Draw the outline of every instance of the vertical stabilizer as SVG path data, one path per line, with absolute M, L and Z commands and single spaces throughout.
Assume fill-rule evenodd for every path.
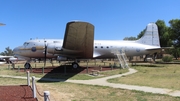
M 159 36 L 158 29 L 157 25 L 154 23 L 149 23 L 146 28 L 144 35 L 138 40 L 136 42 L 143 44 L 156 46 L 160 46 Z

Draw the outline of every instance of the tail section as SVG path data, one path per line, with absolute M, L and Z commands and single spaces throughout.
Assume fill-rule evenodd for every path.
M 156 46 L 160 46 L 160 42 L 159 37 L 158 28 L 156 24 L 154 23 L 149 23 L 146 28 L 146 30 L 143 36 L 138 40 L 136 42 L 143 44 Z

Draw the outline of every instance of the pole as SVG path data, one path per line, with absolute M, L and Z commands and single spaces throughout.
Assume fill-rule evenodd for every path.
M 30 75 L 29 71 L 25 72 L 27 73 L 27 85 L 30 86 Z
M 87 73 L 89 72 L 88 69 L 88 60 L 87 63 L 86 69 Z
M 20 72 L 20 66 L 18 66 L 18 72 Z
M 42 67 L 42 72 L 44 76 L 44 67 Z
M 66 76 L 66 64 L 64 67 L 64 73 Z
M 50 92 L 48 91 L 44 91 L 44 101 L 50 101 L 49 97 L 50 99 Z
M 32 83 L 33 95 L 34 98 L 37 98 L 36 94 L 36 90 L 35 81 L 35 76 L 33 76 L 32 79 Z

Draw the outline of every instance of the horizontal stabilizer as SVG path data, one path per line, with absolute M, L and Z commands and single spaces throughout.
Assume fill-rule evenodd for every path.
M 144 48 L 147 50 L 161 50 L 163 48 L 160 47 L 158 48 Z
M 156 48 L 144 48 L 147 50 L 163 50 L 164 48 L 164 50 L 168 49 L 172 49 L 174 47 L 158 47 Z

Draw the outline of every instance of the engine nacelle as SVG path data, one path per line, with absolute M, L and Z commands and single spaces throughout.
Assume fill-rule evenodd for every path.
M 57 59 L 57 61 L 66 61 L 68 59 L 65 57 L 58 56 Z
M 52 44 L 48 44 L 47 47 L 47 52 L 51 54 L 58 54 L 62 48 L 62 45 L 59 43 L 50 43 Z

